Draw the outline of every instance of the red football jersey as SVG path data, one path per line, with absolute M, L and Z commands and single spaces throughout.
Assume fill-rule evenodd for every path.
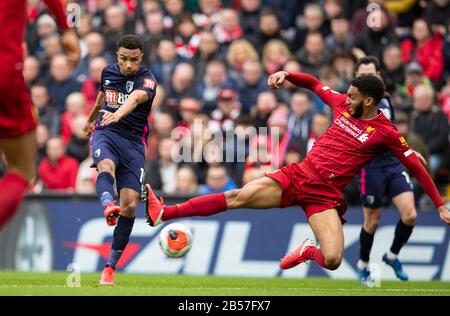
M 13 70 L 21 70 L 23 61 L 23 49 L 22 44 L 24 36 L 24 32 L 26 25 L 26 10 L 27 0 L 16 0 L 12 1 L 0 1 L 0 68 L 2 71 Z M 68 27 L 66 15 L 61 0 L 44 0 L 45 3 L 50 11 L 56 19 L 58 25 L 62 30 Z
M 369 120 L 357 119 L 350 115 L 348 106 L 346 102 L 347 95 L 336 92 L 324 85 L 315 78 L 307 74 L 289 74 L 287 79 L 298 86 L 310 89 L 318 95 L 333 111 L 333 121 L 328 131 L 317 140 L 305 159 L 312 163 L 318 172 L 322 176 L 322 180 L 335 187 L 342 190 L 362 168 L 366 164 L 389 150 L 406 166 L 417 179 L 424 190 L 438 207 L 444 204 L 431 178 L 409 145 L 390 120 L 380 111 L 376 117 Z

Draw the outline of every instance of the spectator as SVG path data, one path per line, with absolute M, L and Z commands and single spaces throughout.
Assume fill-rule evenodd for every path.
M 65 145 L 69 142 L 73 132 L 73 122 L 76 117 L 83 115 L 86 111 L 86 100 L 83 94 L 78 92 L 74 92 L 67 97 L 66 102 L 66 112 L 61 115 L 61 136 Z
M 201 109 L 201 105 L 198 99 L 189 97 L 190 98 L 184 98 L 180 100 L 180 107 L 179 112 L 181 117 L 181 121 L 179 122 L 179 126 L 188 128 L 192 128 L 191 127 L 197 114 L 199 113 Z
M 144 64 L 151 65 L 156 62 L 158 55 L 157 56 L 158 45 L 160 41 L 168 35 L 165 29 L 164 24 L 164 15 L 158 11 L 149 13 L 145 18 L 145 32 L 143 36 L 144 44 L 144 58 L 143 60 Z
M 105 41 L 105 49 L 111 56 L 115 56 L 117 48 L 116 44 L 119 39 L 124 35 L 128 33 L 133 33 L 132 25 L 128 23 L 127 18 L 127 14 L 125 10 L 122 6 L 117 5 L 113 5 L 106 8 L 105 13 L 105 24 L 100 33 L 104 35 Z
M 37 111 L 39 116 L 40 123 L 46 125 L 49 131 L 50 135 L 55 136 L 60 133 L 60 117 L 58 112 L 50 102 L 50 98 L 48 92 L 47 86 L 42 84 L 37 84 L 31 87 L 31 100 Z
M 341 54 L 346 52 L 350 50 L 353 46 L 354 42 L 354 38 L 350 31 L 350 22 L 341 15 L 334 17 L 331 21 L 331 34 L 326 37 L 325 41 L 327 48 L 333 55 L 337 54 Z
M 309 152 L 312 148 L 316 140 L 325 133 L 328 129 L 330 124 L 330 120 L 328 116 L 324 114 L 318 113 L 316 113 L 313 118 L 312 129 L 311 133 L 307 142 L 307 145 L 306 152 Z
M 280 107 L 273 111 L 268 121 L 269 133 L 270 138 L 269 140 L 269 144 L 271 159 L 272 166 L 275 168 L 281 168 L 283 165 L 288 146 L 291 140 L 291 135 L 288 129 L 288 116 L 289 112 L 287 108 L 283 106 L 284 107 Z
M 50 137 L 50 133 L 48 128 L 47 126 L 43 124 L 38 124 L 36 130 L 37 150 L 36 161 L 36 165 L 39 165 L 40 163 L 46 155 L 46 145 Z
M 251 115 L 255 122 L 255 127 L 257 130 L 262 127 L 268 127 L 267 122 L 272 112 L 278 105 L 277 100 L 273 92 L 269 91 L 265 91 L 258 94 L 256 106 L 252 108 Z
M 180 56 L 185 59 L 190 59 L 194 56 L 198 49 L 200 42 L 200 38 L 199 31 L 193 20 L 191 16 L 187 14 L 183 14 L 185 15 L 180 16 L 177 22 L 176 27 L 176 34 L 175 41 L 177 53 Z
M 158 155 L 158 149 L 159 139 L 167 138 L 171 137 L 172 132 L 176 126 L 175 119 L 170 112 L 156 112 L 154 116 L 151 121 L 151 132 L 147 140 L 146 153 L 145 151 L 146 160 L 155 160 Z
M 274 91 L 275 94 L 280 103 L 287 104 L 291 102 L 292 95 L 299 89 L 298 87 L 287 80 L 286 80 L 283 85 L 283 89 L 278 89 Z M 285 64 L 282 70 L 285 71 L 292 73 L 298 73 L 303 72 L 303 68 L 302 67 L 298 61 L 294 59 L 291 59 Z M 266 81 L 266 85 L 267 87 L 267 83 Z
M 41 60 L 44 59 L 45 41 L 48 37 L 52 35 L 57 33 L 57 29 L 56 24 L 52 17 L 47 14 L 43 14 L 38 18 L 37 23 L 37 29 L 38 41 L 36 46 L 31 46 L 33 47 L 32 52 L 37 58 Z
M 378 17 L 376 16 L 370 16 L 375 11 L 368 11 L 367 9 L 368 5 L 374 4 L 378 5 L 382 5 L 383 0 L 368 0 L 366 5 L 354 12 L 351 22 L 351 31 L 354 36 L 366 32 L 369 26 L 367 22 L 369 20 L 373 21 L 377 21 Z M 393 29 L 396 25 L 396 21 L 395 17 L 391 14 L 383 7 L 381 7 L 383 12 L 384 12 L 384 16 L 386 20 L 385 25 L 391 29 Z
M 76 185 L 76 180 L 78 169 L 78 162 L 73 158 L 66 156 L 65 152 L 65 148 L 61 138 L 59 137 L 53 137 L 48 140 L 46 148 L 47 157 L 43 159 L 39 165 L 38 171 L 39 177 L 42 181 L 44 189 L 48 190 L 52 190 L 74 192 Z
M 306 37 L 305 46 L 297 52 L 297 57 L 304 71 L 318 77 L 318 69 L 322 66 L 331 62 L 331 55 L 327 49 L 324 42 L 323 36 L 318 32 L 313 33 L 309 33 Z
M 87 120 L 87 116 L 79 115 L 74 118 L 72 124 L 72 128 L 73 132 L 71 137 L 67 146 L 66 152 L 68 156 L 74 158 L 80 163 L 86 159 L 89 155 L 89 138 L 83 130 L 83 128 Z
M 329 31 L 326 28 L 324 24 L 325 18 L 323 10 L 321 6 L 315 3 L 310 3 L 305 6 L 304 11 L 302 24 L 297 32 L 295 40 L 293 44 L 292 50 L 297 51 L 305 45 L 306 41 L 307 35 L 311 33 L 320 33 L 323 37 L 328 36 Z
M 103 37 L 100 33 L 92 32 L 85 36 L 85 41 L 87 48 L 87 55 L 81 59 L 81 60 L 74 72 L 73 77 L 77 79 L 77 81 L 82 82 L 89 76 L 90 72 L 90 65 L 92 60 L 98 57 L 101 57 L 105 59 L 107 63 L 113 62 L 110 53 L 105 51 L 105 42 Z
M 198 186 L 198 181 L 196 176 L 194 172 L 190 167 L 185 166 L 180 168 L 179 168 L 176 175 L 176 186 L 175 191 L 174 193 L 178 194 L 193 195 L 197 194 L 199 185 Z
M 234 10 L 230 9 L 225 9 L 221 11 L 219 23 L 216 24 L 213 28 L 213 32 L 219 44 L 223 47 L 228 47 L 231 42 L 235 40 L 239 39 L 244 35 L 243 30 L 240 23 L 238 15 Z
M 237 73 L 233 78 L 238 78 L 242 70 L 244 63 L 248 61 L 259 61 L 259 57 L 257 52 L 254 47 L 250 43 L 250 42 L 244 39 L 234 41 L 232 44 L 231 44 L 227 54 L 227 60 L 228 64 L 232 70 Z
M 382 69 L 382 77 L 383 77 L 387 92 L 392 93 L 395 91 L 397 84 L 405 82 L 405 67 L 403 66 L 402 59 L 401 50 L 398 45 L 393 44 L 388 46 L 383 50 Z
M 90 152 L 89 155 L 79 166 L 76 183 L 76 192 L 83 194 L 95 194 L 96 190 L 96 181 L 98 173 L 95 168 L 92 168 L 93 163 L 94 163 Z
M 40 61 L 34 56 L 30 55 L 25 57 L 24 61 L 23 70 L 23 75 L 26 83 L 30 86 L 34 85 L 35 84 L 40 80 L 42 81 L 43 78 L 40 78 Z
M 266 74 L 270 75 L 278 71 L 280 71 L 287 62 L 289 60 L 293 57 L 289 50 L 288 46 L 281 40 L 274 39 L 269 41 L 268 41 L 264 47 L 262 60 L 264 69 Z
M 256 134 L 256 130 L 253 125 L 254 125 L 253 121 L 249 115 L 245 114 L 241 114 L 235 121 L 235 130 L 234 137 L 227 137 L 225 141 L 226 167 L 234 181 L 241 188 L 243 181 L 243 176 L 245 164 L 249 155 L 250 149 L 249 147 L 250 141 Z
M 233 181 L 228 175 L 226 168 L 223 166 L 213 166 L 208 168 L 206 180 L 206 185 L 202 185 L 199 190 L 199 194 L 201 195 L 217 193 L 220 193 L 234 189 L 238 189 L 236 185 Z
M 168 32 L 169 32 L 173 35 L 175 35 L 175 25 L 177 24 L 179 17 L 183 14 L 184 10 L 184 1 L 182 0 L 164 0 L 163 3 L 164 3 L 164 7 L 166 14 L 164 18 L 164 26 Z
M 351 81 L 354 77 L 356 66 L 355 59 L 350 52 L 344 52 L 340 54 L 335 54 L 333 60 L 332 65 L 338 77 L 342 80 L 342 84 L 346 87 L 348 87 Z
M 290 103 L 290 112 L 288 118 L 288 128 L 290 133 L 292 137 L 302 143 L 306 143 L 309 138 L 312 128 L 312 123 L 314 115 L 317 112 L 312 105 L 312 101 L 309 96 L 307 92 L 303 91 L 299 91 L 294 93 Z
M 261 0 L 241 0 L 241 8 L 239 12 L 240 23 L 242 27 L 245 37 L 252 36 L 253 32 L 258 29 L 259 21 L 259 17 L 262 10 L 262 4 Z
M 187 63 L 181 63 L 176 66 L 172 75 L 172 81 L 167 92 L 167 100 L 172 99 L 171 103 L 172 102 L 178 103 L 179 100 L 183 97 L 195 97 L 195 71 L 192 65 Z
M 219 45 L 213 33 L 211 32 L 204 31 L 200 33 L 200 41 L 199 48 L 194 56 L 191 61 L 194 66 L 196 70 L 196 82 L 200 82 L 205 74 L 207 64 L 216 59 L 220 59 L 221 55 L 219 51 Z
M 200 12 L 193 15 L 193 17 L 197 26 L 202 28 L 206 30 L 211 30 L 214 24 L 218 22 L 221 9 L 224 8 L 220 0 L 198 0 Z
M 237 91 L 239 96 L 239 100 L 242 106 L 242 112 L 249 113 L 252 107 L 256 104 L 258 94 L 268 89 L 267 88 L 267 76 L 264 75 L 262 67 L 260 63 L 255 61 L 247 61 L 243 66 L 242 77 L 237 86 L 238 86 Z
M 301 12 L 301 8 L 302 2 L 309 2 L 307 1 L 296 1 L 274 0 L 263 0 L 263 6 L 267 8 L 271 8 L 272 9 L 279 14 L 280 19 L 281 27 L 284 30 L 294 27 L 296 16 L 298 12 Z
M 270 151 L 270 144 L 269 138 L 267 134 L 263 134 L 253 137 L 251 140 L 249 155 L 246 162 L 244 166 L 243 178 L 242 181 L 244 185 L 251 181 L 262 178 L 267 173 L 271 173 L 277 169 L 272 163 Z
M 162 39 L 159 43 L 158 48 L 157 59 L 155 63 L 150 66 L 158 83 L 163 86 L 166 90 L 169 88 L 173 72 L 176 66 L 184 60 L 179 56 L 177 55 L 175 42 L 169 39 Z
M 433 33 L 431 27 L 427 21 L 419 18 L 414 21 L 412 32 L 412 38 L 401 42 L 403 64 L 407 64 L 413 61 L 417 61 L 422 67 L 426 76 L 433 82 L 438 82 L 441 78 L 444 68 L 444 59 L 443 54 L 444 42 L 441 33 Z
M 390 25 L 388 15 L 385 10 L 374 10 L 369 18 L 380 22 L 378 23 L 370 23 L 369 28 L 362 32 L 354 33 L 356 37 L 354 45 L 358 48 L 362 50 L 368 55 L 372 55 L 376 56 L 380 60 L 382 60 L 382 52 L 385 47 L 391 44 L 397 44 L 399 40 L 394 30 Z M 368 23 L 364 20 L 365 25 Z
M 81 88 L 81 92 L 86 99 L 87 104 L 85 113 L 89 114 L 92 109 L 95 105 L 96 100 L 98 93 L 101 89 L 101 77 L 103 69 L 108 65 L 107 61 L 102 57 L 96 57 L 91 60 L 89 68 L 89 75 L 87 79 L 83 83 Z
M 220 60 L 214 60 L 209 62 L 206 69 L 206 72 L 202 81 L 198 84 L 197 89 L 197 94 L 198 98 L 204 102 L 203 109 L 203 113 L 209 113 L 216 109 L 218 104 L 218 96 L 221 91 L 226 88 L 232 88 L 234 85 L 232 81 L 228 77 L 228 76 L 225 64 Z
M 59 54 L 59 55 L 54 56 L 51 62 L 50 75 L 51 73 L 51 80 L 49 86 L 49 90 L 50 96 L 53 102 L 60 113 L 64 112 L 65 108 L 65 101 L 68 95 L 74 92 L 80 91 L 81 85 L 74 79 L 70 77 L 72 72 L 69 67 L 66 55 Z
M 447 117 L 447 118 L 450 123 L 450 77 L 449 77 L 446 84 L 442 89 L 438 96 L 438 100 L 442 110 Z
M 443 113 L 438 107 L 434 106 L 433 88 L 422 85 L 418 85 L 414 91 L 414 112 L 412 113 L 411 120 L 412 130 L 424 140 L 428 147 L 430 154 L 430 167 L 433 172 L 437 172 L 441 167 L 445 166 L 445 158 L 449 150 L 449 142 L 448 138 L 449 134 L 449 124 L 447 119 Z
M 161 190 L 165 193 L 174 193 L 176 188 L 176 175 L 179 167 L 178 163 L 174 162 L 172 155 L 172 149 L 175 144 L 175 140 L 168 138 L 164 138 L 160 140 L 158 147 L 158 156 L 157 160 L 150 161 L 146 162 L 145 171 L 146 169 L 146 183 L 149 183 L 153 189 L 157 190 Z
M 217 108 L 211 114 L 211 119 L 209 123 L 209 128 L 212 133 L 222 132 L 224 133 L 231 129 L 233 129 L 235 120 L 239 117 L 240 113 L 240 107 L 235 90 L 229 89 L 223 89 L 218 96 L 218 104 Z
M 259 23 L 259 27 L 255 31 L 255 35 L 251 38 L 250 36 L 249 38 L 258 52 L 262 52 L 264 47 L 269 40 L 274 39 L 282 39 L 281 32 L 281 24 L 278 16 L 276 12 L 272 10 L 268 9 L 264 9 L 261 13 Z
M 450 0 L 432 0 L 428 2 L 425 14 L 426 19 L 431 22 L 434 31 L 440 32 L 442 34 L 447 34 L 446 28 L 450 22 Z
M 396 94 L 395 96 L 397 100 L 395 103 L 399 106 L 399 110 L 402 110 L 406 112 L 411 112 L 412 108 L 412 99 L 414 91 L 417 86 L 422 84 L 427 86 L 431 86 L 430 80 L 425 76 L 424 76 L 422 67 L 416 62 L 413 62 L 406 66 L 405 71 L 405 82 L 403 86 L 398 86 L 396 90 Z

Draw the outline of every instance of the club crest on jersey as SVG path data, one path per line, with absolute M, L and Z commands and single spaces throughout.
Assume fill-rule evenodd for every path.
M 134 86 L 134 82 L 132 81 L 127 81 L 126 84 L 126 89 L 128 93 L 132 93 L 130 92 L 132 91 Z
M 374 128 L 370 126 L 368 128 L 367 126 L 366 132 L 370 134 L 371 132 L 375 131 L 375 128 Z

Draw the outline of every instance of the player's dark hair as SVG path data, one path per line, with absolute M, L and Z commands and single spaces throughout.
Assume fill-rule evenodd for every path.
M 142 53 L 144 50 L 144 44 L 143 40 L 139 37 L 135 35 L 131 34 L 129 34 L 122 36 L 117 42 L 117 49 L 124 48 L 132 50 L 136 49 L 140 49 Z
M 377 104 L 380 102 L 384 95 L 385 88 L 383 83 L 377 76 L 371 75 L 362 75 L 355 78 L 351 81 L 351 85 L 355 87 L 364 95 L 373 98 Z
M 365 65 L 373 64 L 374 65 L 377 72 L 380 72 L 381 69 L 379 60 L 377 57 L 373 56 L 370 55 L 359 59 L 356 66 L 356 70 L 358 71 L 359 67 L 364 64 Z

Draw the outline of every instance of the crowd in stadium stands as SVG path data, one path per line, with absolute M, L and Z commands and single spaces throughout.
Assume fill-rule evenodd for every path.
M 140 34 L 145 43 L 144 64 L 152 70 L 158 82 L 157 96 L 150 119 L 150 134 L 146 156 L 146 179 L 155 189 L 170 194 L 203 194 L 235 188 L 289 163 L 300 162 L 316 139 L 325 132 L 331 121 L 329 109 L 314 95 L 287 83 L 283 90 L 272 91 L 267 88 L 267 76 L 279 70 L 310 73 L 337 91 L 345 93 L 354 74 L 356 60 L 365 55 L 374 55 L 380 59 L 383 78 L 396 110 L 399 127 L 413 147 L 429 158 L 429 168 L 438 184 L 448 185 L 450 161 L 449 145 L 450 97 L 450 1 L 382 0 L 357 1 L 327 0 L 310 1 L 306 0 L 101 0 L 67 1 L 80 3 L 82 10 L 80 25 L 77 30 L 82 46 L 82 60 L 75 69 L 70 69 L 61 48 L 60 39 L 55 23 L 37 0 L 30 0 L 28 13 L 29 23 L 26 34 L 26 55 L 23 72 L 40 118 L 37 134 L 39 149 L 37 162 L 38 180 L 34 192 L 49 190 L 88 193 L 95 192 L 96 171 L 90 167 L 89 139 L 83 134 L 82 127 L 94 103 L 101 81 L 101 71 L 107 64 L 115 61 L 117 40 L 126 33 Z M 258 146 L 272 147 L 270 135 L 250 135 L 248 127 L 278 127 L 280 132 L 279 151 L 268 164 L 263 157 L 250 157 Z M 192 141 L 190 156 L 194 162 L 189 163 L 174 161 L 170 152 L 192 127 L 195 120 L 203 123 L 200 132 L 183 141 Z M 224 138 L 223 147 L 208 141 L 214 133 L 221 132 L 225 135 L 231 129 L 235 131 L 233 138 Z M 221 162 L 231 153 L 236 158 L 235 148 L 242 145 L 245 150 L 244 160 L 237 163 Z M 381 4 L 381 13 L 376 17 L 370 15 L 368 4 Z M 367 21 L 376 18 L 378 23 L 368 25 Z M 171 132 L 175 129 L 180 132 L 174 138 Z

